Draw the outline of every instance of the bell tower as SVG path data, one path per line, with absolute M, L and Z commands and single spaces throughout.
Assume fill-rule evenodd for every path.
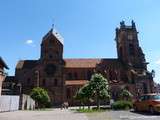
M 49 91 L 49 95 L 51 99 L 53 105 L 57 105 L 62 103 L 63 99 L 63 93 L 64 83 L 63 74 L 64 68 L 63 51 L 63 39 L 58 32 L 55 31 L 55 29 L 52 29 L 43 37 L 41 45 L 41 55 L 39 60 L 40 64 L 39 64 L 40 66 L 38 71 L 39 75 L 40 86 L 45 88 Z
M 63 57 L 63 40 L 61 36 L 58 34 L 60 33 L 58 33 L 52 29 L 43 37 L 43 39 L 41 45 L 41 56 L 40 58 L 43 62 L 44 60 L 46 61 L 61 60 Z
M 131 26 L 127 26 L 124 21 L 120 22 L 120 28 L 116 28 L 116 40 L 115 38 L 117 46 L 118 59 L 122 62 L 126 64 L 135 68 L 142 68 L 146 69 L 146 63 L 145 56 L 140 46 L 139 47 L 138 34 L 135 23 L 132 19 Z

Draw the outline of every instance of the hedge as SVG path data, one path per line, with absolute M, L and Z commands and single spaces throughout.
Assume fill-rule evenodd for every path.
M 120 100 L 122 101 L 117 101 L 113 103 L 111 107 L 113 108 L 111 109 L 118 110 L 124 110 L 131 109 L 133 106 L 132 102 L 128 101 L 126 101 Z

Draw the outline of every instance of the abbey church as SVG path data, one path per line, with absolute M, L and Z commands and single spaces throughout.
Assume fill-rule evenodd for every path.
M 18 61 L 16 68 L 15 75 L 15 80 L 22 85 L 22 90 L 21 92 L 25 94 L 29 94 L 33 87 L 42 87 L 47 89 L 53 105 L 59 105 L 66 101 L 71 105 L 78 105 L 77 101 L 73 97 L 79 89 L 81 87 L 87 83 L 90 79 L 92 74 L 96 72 L 103 74 L 103 76 L 107 78 L 111 91 L 111 95 L 114 100 L 119 95 L 119 91 L 125 87 L 135 96 L 154 91 L 153 90 L 153 77 L 151 73 L 147 69 L 147 63 L 145 59 L 145 56 L 139 44 L 138 38 L 138 34 L 135 23 L 134 24 L 133 20 L 130 26 L 125 25 L 124 21 L 122 21 L 119 28 L 116 28 L 115 34 L 115 38 L 117 49 L 117 58 L 107 59 L 109 58 L 95 58 L 86 59 L 82 58 L 78 59 L 72 58 L 73 59 L 63 58 L 63 40 L 59 33 L 52 29 L 42 38 L 41 47 L 41 55 L 39 59 L 35 60 L 22 60 Z

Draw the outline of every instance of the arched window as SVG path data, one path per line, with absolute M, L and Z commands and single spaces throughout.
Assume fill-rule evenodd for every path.
M 78 79 L 78 76 L 76 72 L 74 74 L 74 78 L 75 80 Z
M 135 74 L 131 73 L 131 84 L 134 84 L 135 82 L 134 78 L 135 80 L 134 76 L 134 75 Z
M 46 80 L 44 78 L 42 82 L 43 86 L 46 86 Z
M 71 98 L 71 92 L 70 88 L 67 88 L 67 99 Z
M 143 83 L 143 91 L 145 95 L 148 91 L 147 90 L 147 84 L 145 83 Z
M 118 80 L 117 73 L 117 71 L 115 69 L 112 74 L 114 75 L 112 75 L 114 80 Z
M 87 80 L 90 80 L 91 79 L 91 75 L 92 75 L 91 71 L 87 71 Z
M 59 56 L 59 52 L 57 50 L 55 53 L 55 57 L 58 58 Z
M 109 70 L 109 79 L 112 80 L 113 80 L 112 70 Z
M 72 80 L 73 78 L 72 77 L 72 73 L 68 73 L 68 80 Z
M 57 86 L 58 84 L 58 80 L 56 78 L 54 81 L 54 86 Z
M 119 50 L 120 56 L 122 59 L 123 57 L 123 50 L 121 46 Z
M 129 53 L 132 57 L 133 56 L 135 55 L 134 51 L 134 47 L 133 44 L 129 44 Z
M 27 80 L 27 85 L 30 86 L 31 84 L 31 79 L 29 77 Z
M 53 59 L 53 57 L 50 53 L 49 58 L 49 59 Z

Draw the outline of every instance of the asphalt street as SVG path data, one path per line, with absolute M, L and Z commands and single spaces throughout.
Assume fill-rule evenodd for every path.
M 8 112 L 0 113 L 0 120 L 160 120 L 160 115 L 158 114 L 154 115 L 150 115 L 147 113 L 135 113 L 131 111 L 115 111 L 109 110 L 104 112 L 86 113 L 78 113 L 72 110 L 68 110 L 54 109 L 49 109 L 51 110 L 39 111 L 22 111 Z

